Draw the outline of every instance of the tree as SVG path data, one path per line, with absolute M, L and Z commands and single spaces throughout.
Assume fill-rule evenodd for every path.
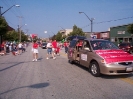
M 6 18 L 0 17 L 0 36 L 5 35 L 8 30 L 7 31 L 8 25 L 8 24 L 5 19 Z
M 55 38 L 57 41 L 61 41 L 62 39 L 62 34 L 59 32 L 58 32 Z
M 28 41 L 28 35 L 26 35 L 22 30 L 21 35 L 21 41 L 23 42 L 24 41 Z M 36 39 L 38 39 L 37 37 Z
M 15 31 L 9 31 L 5 34 L 4 38 L 5 40 L 12 41 L 19 41 L 19 33 Z
M 70 36 L 85 36 L 85 33 L 81 30 L 83 29 L 79 28 L 75 25 L 73 27 L 73 31 L 69 34 L 67 35 Z
M 127 31 L 132 34 L 133 34 L 133 24 L 131 24 L 127 27 Z

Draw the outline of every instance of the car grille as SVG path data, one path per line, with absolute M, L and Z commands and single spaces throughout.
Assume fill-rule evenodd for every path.
M 131 65 L 133 63 L 131 62 L 122 62 L 120 63 L 117 64 L 128 66 L 126 65 Z

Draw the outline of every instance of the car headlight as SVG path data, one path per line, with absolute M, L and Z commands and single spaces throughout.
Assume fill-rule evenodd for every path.
M 103 59 L 102 58 L 101 63 L 105 63 L 107 62 Z

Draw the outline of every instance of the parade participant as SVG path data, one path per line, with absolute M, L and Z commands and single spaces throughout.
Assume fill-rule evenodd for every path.
M 65 43 L 64 41 L 65 52 L 67 55 L 69 43 L 66 41 Z
M 53 59 L 57 58 L 55 57 L 54 56 L 54 51 L 51 49 L 54 48 L 52 44 L 52 43 L 51 39 L 47 44 L 47 58 L 45 59 L 49 59 L 49 54 L 52 54 Z
M 18 55 L 21 55 L 22 51 L 22 43 L 20 42 L 17 47 L 18 47 Z
M 34 40 L 32 48 L 33 54 L 33 60 L 31 61 L 37 61 L 38 57 L 38 52 L 39 54 L 38 48 L 39 46 L 37 42 L 35 41 L 37 40 Z
M 2 42 L 1 47 L 1 54 L 0 52 L 1 55 L 5 55 L 6 54 L 5 49 L 5 42 Z
M 54 54 L 55 55 L 57 48 L 57 43 L 55 39 L 52 43 L 52 50 Z
M 59 55 L 60 55 L 60 45 L 58 41 L 57 43 L 56 54 Z

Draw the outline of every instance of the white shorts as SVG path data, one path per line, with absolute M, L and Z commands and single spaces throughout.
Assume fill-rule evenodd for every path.
M 33 53 L 39 53 L 38 50 L 39 49 L 33 49 Z
M 55 51 L 55 48 L 52 48 L 52 51 Z

